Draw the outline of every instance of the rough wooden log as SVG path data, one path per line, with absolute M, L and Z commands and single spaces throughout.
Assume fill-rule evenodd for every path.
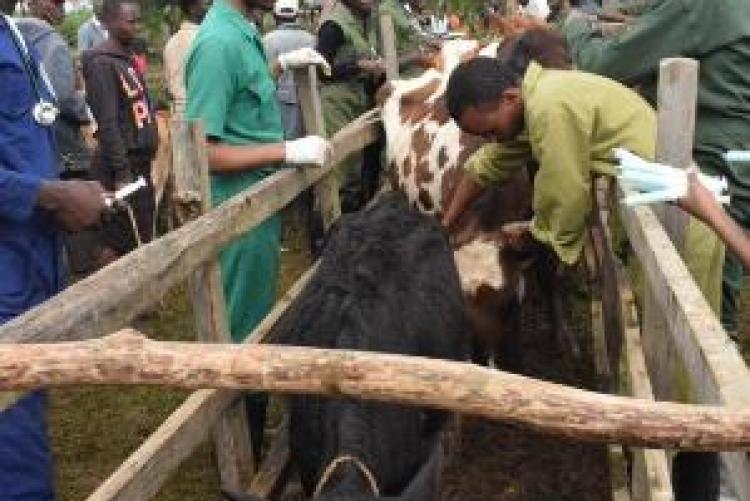
M 340 161 L 374 141 L 377 136 L 378 112 L 370 112 L 343 129 L 333 138 L 334 156 L 326 168 L 284 169 L 257 184 L 196 220 L 127 255 L 91 276 L 73 285 L 57 296 L 0 327 L 0 341 L 14 343 L 59 341 L 99 337 L 122 327 L 136 315 L 151 308 L 168 290 L 182 282 L 200 265 L 213 258 L 221 247 L 254 227 L 285 206 L 301 192 L 324 176 Z
M 188 388 L 215 388 L 248 389 L 297 394 L 320 394 L 439 408 L 492 419 L 501 419 L 552 435 L 580 441 L 624 444 L 644 447 L 701 450 L 733 450 L 750 449 L 750 409 L 738 410 L 671 403 L 657 403 L 590 392 L 465 363 L 386 354 L 265 345 L 230 345 L 159 342 L 149 340 L 133 330 L 124 330 L 102 339 L 54 344 L 0 345 L 0 389 L 16 389 L 87 384 L 146 384 Z
M 152 498 L 178 466 L 205 440 L 217 419 L 233 404 L 239 401 L 240 392 L 235 390 L 201 390 L 194 393 L 156 430 L 141 444 L 115 472 L 100 485 L 86 501 L 143 501 Z M 249 344 L 265 342 L 271 329 L 293 301 L 305 287 L 318 266 L 314 264 L 277 302 L 273 309 L 256 328 L 245 342 Z

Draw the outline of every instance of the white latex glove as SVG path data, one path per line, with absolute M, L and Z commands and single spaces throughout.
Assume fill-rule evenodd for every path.
M 309 136 L 294 140 L 285 142 L 285 162 L 294 165 L 309 165 L 321 167 L 330 159 L 332 153 L 331 144 L 326 140 L 318 136 Z
M 302 48 L 279 55 L 278 61 L 283 71 L 290 69 L 304 67 L 310 65 L 318 65 L 326 76 L 330 76 L 331 72 L 331 69 L 328 63 L 323 56 L 312 48 Z

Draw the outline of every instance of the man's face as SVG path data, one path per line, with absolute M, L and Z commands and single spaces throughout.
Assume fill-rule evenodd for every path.
M 136 3 L 122 3 L 119 12 L 113 18 L 106 23 L 108 31 L 112 37 L 124 45 L 128 45 L 138 36 L 141 15 L 140 8 Z
M 491 140 L 502 142 L 516 138 L 523 128 L 523 107 L 520 95 L 520 88 L 511 88 L 504 93 L 497 103 L 470 107 L 465 110 L 458 120 L 459 127 L 465 132 Z
M 64 2 L 57 0 L 32 0 L 28 3 L 30 14 L 34 17 L 44 20 L 53 25 L 59 25 L 64 20 Z

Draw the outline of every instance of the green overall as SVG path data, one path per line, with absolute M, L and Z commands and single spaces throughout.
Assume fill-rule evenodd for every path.
M 276 85 L 271 75 L 259 35 L 254 25 L 224 0 L 216 0 L 201 25 L 186 62 L 187 118 L 201 120 L 207 136 L 222 143 L 233 145 L 244 145 L 278 143 L 284 140 L 280 113 L 275 95 Z M 220 254 L 220 263 L 232 339 L 241 343 L 266 315 L 274 303 L 280 263 L 280 245 L 281 225 L 279 215 L 274 215 L 257 227 L 227 246 Z M 275 169 L 270 167 L 230 173 L 211 173 L 212 203 L 217 206 L 271 174 Z
M 701 65 L 699 81 L 698 108 L 694 152 L 694 158 L 704 172 L 727 177 L 732 197 L 729 211 L 739 224 L 750 229 L 750 170 L 727 164 L 722 154 L 729 149 L 750 149 L 750 3 L 746 0 L 661 0 L 643 14 L 631 28 L 617 39 L 605 40 L 599 37 L 592 26 L 580 19 L 565 23 L 563 30 L 569 43 L 577 67 L 629 83 L 640 83 L 653 104 L 660 59 L 671 57 L 689 57 L 697 59 Z M 722 322 L 728 330 L 736 330 L 737 296 L 742 284 L 743 272 L 738 260 L 728 254 L 725 262 L 722 301 Z M 715 274 L 718 268 L 712 262 L 710 266 Z
M 367 111 L 373 108 L 374 100 L 367 90 L 368 75 L 364 72 L 346 81 L 326 81 L 320 89 L 327 135 L 331 137 L 345 126 Z M 339 0 L 329 14 L 321 20 L 321 25 L 328 21 L 336 23 L 344 34 L 345 42 L 338 50 L 332 62 L 333 66 L 350 63 L 362 59 L 377 57 L 378 38 L 377 33 L 377 25 L 372 15 L 365 20 L 356 16 L 343 2 Z M 334 198 L 338 197 L 340 189 L 345 186 L 359 185 L 361 177 L 361 154 L 356 154 L 340 164 L 335 168 L 332 175 L 327 178 L 327 182 L 332 184 L 330 192 Z M 339 200 L 334 200 L 335 205 L 340 205 Z
M 532 62 L 523 81 L 522 92 L 525 109 L 526 132 L 513 142 L 489 144 L 468 160 L 465 167 L 472 178 L 482 186 L 502 183 L 527 164 L 530 159 L 536 159 L 540 166 L 534 182 L 532 233 L 537 240 L 551 247 L 563 262 L 573 264 L 580 258 L 588 216 L 592 207 L 591 180 L 594 175 L 614 175 L 613 148 L 622 147 L 648 159 L 655 155 L 656 119 L 652 109 L 632 91 L 613 81 L 593 75 L 574 71 L 544 70 Z M 711 255 L 713 264 L 721 261 L 720 245 L 716 236 L 696 220 L 691 219 L 687 233 L 688 242 L 696 242 L 685 259 L 688 266 L 712 306 L 718 309 L 719 283 L 714 272 L 702 266 L 703 260 L 693 256 Z M 612 233 L 620 242 L 624 236 L 622 227 L 616 224 Z M 630 271 L 638 272 L 633 262 Z

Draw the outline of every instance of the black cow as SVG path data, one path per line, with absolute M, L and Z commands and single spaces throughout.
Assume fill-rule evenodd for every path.
M 373 206 L 357 214 L 345 215 L 332 230 L 317 272 L 301 295 L 275 327 L 272 336 L 283 344 L 391 353 L 457 360 L 465 360 L 468 353 L 467 321 L 463 296 L 449 243 L 435 220 L 410 207 L 402 194 L 383 194 Z M 296 396 L 291 399 L 290 450 L 306 495 L 311 498 L 317 491 L 321 500 L 361 501 L 379 499 L 426 501 L 439 499 L 440 431 L 445 419 L 443 412 L 387 404 L 310 396 Z M 229 499 L 255 499 L 228 495 Z

